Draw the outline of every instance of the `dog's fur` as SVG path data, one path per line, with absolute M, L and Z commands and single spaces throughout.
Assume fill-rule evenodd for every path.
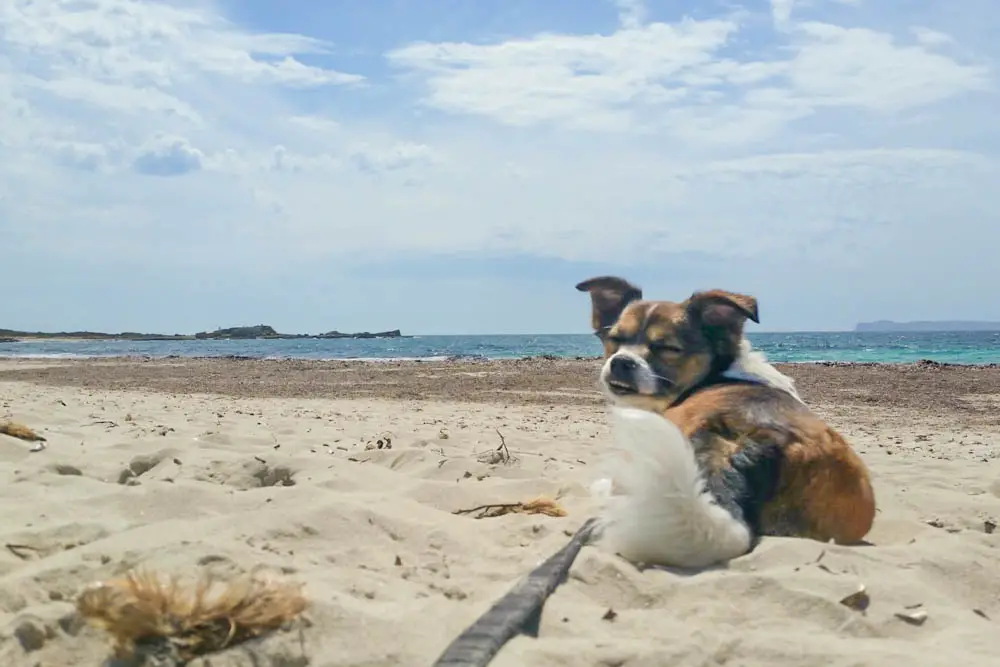
M 603 276 L 576 285 L 592 298 L 592 324 L 603 345 L 605 362 L 600 373 L 600 387 L 613 404 L 613 433 L 625 451 L 602 519 L 604 540 L 623 556 L 639 563 L 702 567 L 734 558 L 751 550 L 760 536 L 796 536 L 846 544 L 859 543 L 872 527 L 876 504 L 867 468 L 845 440 L 802 402 L 792 380 L 767 363 L 742 335 L 745 320 L 759 321 L 755 297 L 718 290 L 697 292 L 681 303 L 643 300 L 641 289 L 618 277 Z

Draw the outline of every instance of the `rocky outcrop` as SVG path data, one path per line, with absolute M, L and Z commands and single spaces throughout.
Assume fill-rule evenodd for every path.
M 47 332 L 28 332 L 0 329 L 0 342 L 19 342 L 23 340 L 66 339 L 75 340 L 120 340 L 143 341 L 172 340 L 245 340 L 268 339 L 355 339 L 406 338 L 399 329 L 379 332 L 369 332 L 347 333 L 334 330 L 320 334 L 283 334 L 276 331 L 272 326 L 261 324 L 258 325 L 223 328 L 211 332 L 205 331 L 190 335 L 176 334 L 172 335 L 139 333 L 135 332 L 109 333 L 83 331 L 51 333 Z
M 212 332 L 202 332 L 196 333 L 194 337 L 199 340 L 227 340 L 234 339 L 238 340 L 280 338 L 283 337 L 272 326 L 260 324 L 262 325 L 234 327 L 219 329 Z
M 266 325 L 257 325 L 255 326 L 235 327 L 217 330 L 213 332 L 202 332 L 195 335 L 196 339 L 204 340 L 233 339 L 303 339 L 307 338 L 318 339 L 364 339 L 387 338 L 403 338 L 400 329 L 380 332 L 369 332 L 347 333 L 334 330 L 324 333 L 314 335 L 310 334 L 280 334 L 273 327 Z
M 400 330 L 395 330 L 371 333 L 370 332 L 350 333 L 344 333 L 337 331 L 331 331 L 323 334 L 319 334 L 316 338 L 327 339 L 354 338 L 355 339 L 390 338 L 399 338 L 403 337 Z
M 194 336 L 177 334 L 172 335 L 151 333 L 151 334 L 132 332 L 111 333 L 90 331 L 34 332 L 0 329 L 1 342 L 20 342 L 26 340 L 64 339 L 71 340 L 119 340 L 142 341 L 173 340 L 192 340 Z

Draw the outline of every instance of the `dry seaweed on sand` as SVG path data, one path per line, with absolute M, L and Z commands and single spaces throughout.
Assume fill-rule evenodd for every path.
M 462 515 L 475 515 L 476 519 L 497 517 L 509 514 L 541 514 L 554 517 L 562 517 L 567 516 L 567 512 L 554 500 L 542 496 L 526 502 L 486 504 L 467 509 L 460 509 L 452 513 Z
M 432 667 L 485 667 L 508 641 L 520 633 L 535 637 L 538 633 L 543 606 L 559 585 L 564 582 L 575 559 L 582 547 L 590 542 L 597 527 L 597 519 L 589 519 L 579 528 L 566 545 L 533 570 L 451 643 L 434 663 Z
M 221 650 L 283 627 L 302 613 L 308 605 L 301 591 L 301 585 L 255 575 L 245 575 L 227 580 L 220 580 L 206 574 L 195 582 L 186 584 L 177 576 L 163 578 L 152 572 L 132 572 L 119 579 L 99 582 L 88 587 L 78 596 L 76 603 L 77 612 L 86 622 L 107 632 L 111 637 L 115 659 L 124 659 L 142 656 L 163 656 L 181 665 L 198 656 Z
M 31 442 L 45 442 L 46 438 L 38 434 L 28 427 L 18 423 L 9 421 L 0 422 L 0 434 L 6 435 L 23 440 Z

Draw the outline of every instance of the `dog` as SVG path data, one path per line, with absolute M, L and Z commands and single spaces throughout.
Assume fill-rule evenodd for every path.
M 604 350 L 599 386 L 612 405 L 612 433 L 623 450 L 601 518 L 602 540 L 625 559 L 649 565 L 703 567 L 720 564 L 752 551 L 762 536 L 800 537 L 841 544 L 858 544 L 869 533 L 875 517 L 875 497 L 867 467 L 842 436 L 808 408 L 795 389 L 793 380 L 778 371 L 750 346 L 743 333 L 746 320 L 759 323 L 756 297 L 720 290 L 698 291 L 682 302 L 644 300 L 641 289 L 621 278 L 603 275 L 579 283 L 575 288 L 591 295 L 592 326 Z

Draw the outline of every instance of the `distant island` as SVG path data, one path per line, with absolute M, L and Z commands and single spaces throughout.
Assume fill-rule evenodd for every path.
M 247 326 L 224 328 L 209 332 L 200 332 L 192 335 L 184 334 L 164 334 L 131 332 L 111 333 L 84 331 L 52 332 L 29 332 L 4 329 L 0 329 L 0 343 L 18 342 L 28 340 L 44 340 L 48 339 L 81 340 L 169 341 L 198 340 L 315 339 L 356 339 L 405 338 L 398 329 L 388 331 L 347 333 L 334 330 L 319 334 L 286 334 L 277 332 L 273 327 L 266 325 Z
M 897 322 L 885 320 L 870 322 L 861 322 L 855 325 L 854 332 L 959 332 L 982 331 L 1000 331 L 1000 322 L 982 321 L 923 321 Z

